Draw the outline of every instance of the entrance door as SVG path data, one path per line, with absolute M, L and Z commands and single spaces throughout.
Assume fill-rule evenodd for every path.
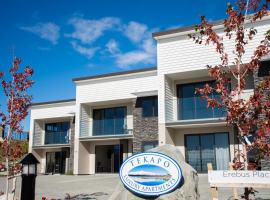
M 120 145 L 100 145 L 96 146 L 95 150 L 96 158 L 96 173 L 115 173 L 119 172 L 120 167 L 123 161 L 123 146 L 122 144 Z
M 47 152 L 46 155 L 46 173 L 54 173 L 55 159 L 54 152 Z
M 66 152 L 64 151 L 60 151 L 62 152 L 47 152 L 46 155 L 46 173 L 49 173 L 56 174 L 54 173 L 63 174 L 65 173 L 66 161 Z
M 212 163 L 214 169 L 223 170 L 228 169 L 228 165 L 230 160 L 229 152 L 229 148 L 228 133 L 215 133 L 211 134 L 197 134 L 185 135 L 186 155 L 186 160 L 193 168 L 199 172 L 207 172 L 207 163 Z

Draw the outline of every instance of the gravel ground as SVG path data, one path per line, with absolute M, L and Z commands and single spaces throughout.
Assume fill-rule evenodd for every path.
M 55 175 L 41 175 L 37 177 L 36 190 L 36 200 L 41 200 L 42 197 L 52 198 L 57 199 L 64 199 L 65 196 L 69 195 L 75 199 L 86 199 L 107 200 L 112 193 L 119 182 L 119 178 L 117 174 L 99 174 L 95 175 L 83 175 L 77 176 Z M 199 175 L 199 188 L 201 200 L 207 200 L 211 199 L 209 190 L 209 186 L 207 180 L 207 175 Z M 221 188 L 219 191 L 219 200 L 228 200 L 232 199 L 232 189 Z M 255 198 L 258 200 L 270 200 L 270 190 L 260 190 L 259 195 Z M 0 177 L 0 191 L 4 191 L 5 181 L 3 177 Z M 20 178 L 16 181 L 18 182 L 17 187 L 20 188 Z M 18 189 L 16 196 L 18 196 L 19 190 Z M 240 189 L 238 193 L 241 193 Z

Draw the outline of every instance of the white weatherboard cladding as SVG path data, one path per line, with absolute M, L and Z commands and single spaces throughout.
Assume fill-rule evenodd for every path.
M 174 97 L 173 90 L 173 81 L 169 78 L 165 76 L 165 118 L 166 122 L 171 121 L 173 121 L 173 95 Z
M 89 129 L 90 125 L 89 121 L 90 111 L 90 107 L 86 105 L 82 105 L 81 107 L 80 122 L 80 137 L 84 137 L 89 136 Z
M 128 75 L 129 76 L 117 77 L 105 78 L 94 80 L 90 80 L 86 82 L 78 83 L 76 88 L 77 94 L 77 101 L 80 103 L 85 103 L 98 102 L 125 99 L 135 98 L 136 96 L 131 93 L 158 90 L 157 80 L 157 76 L 156 71 L 152 72 L 144 72 L 144 73 Z
M 75 112 L 75 102 L 73 103 L 65 103 L 48 105 L 44 106 L 32 107 L 31 110 L 31 119 L 40 119 L 55 118 L 66 117 L 70 117 L 74 116 Z
M 215 48 L 211 44 L 207 46 L 203 45 L 195 44 L 193 40 L 186 35 L 182 36 L 173 37 L 169 38 L 159 39 L 157 45 L 158 72 L 160 74 L 169 74 L 202 69 L 206 69 L 206 65 L 214 65 L 220 63 L 220 56 L 216 53 Z M 246 53 L 243 58 L 243 62 L 247 62 L 252 55 L 254 50 L 258 45 L 263 38 L 266 31 L 270 29 L 270 25 L 269 20 L 256 24 L 256 29 L 258 30 L 258 34 L 254 38 L 246 47 Z M 232 62 L 234 57 L 231 52 L 234 48 L 234 44 L 233 39 L 229 40 L 224 36 L 224 43 L 226 52 L 230 53 L 229 56 L 230 61 Z
M 31 107 L 30 122 L 29 145 L 29 149 L 31 152 L 32 145 L 36 146 L 44 144 L 43 143 L 42 139 L 43 127 L 43 122 L 39 120 L 53 119 L 70 117 L 70 118 L 74 116 L 75 114 L 75 101 L 73 102 L 66 102 L 60 103 L 35 106 Z

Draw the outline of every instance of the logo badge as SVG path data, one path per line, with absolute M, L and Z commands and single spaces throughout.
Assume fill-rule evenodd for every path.
M 137 194 L 144 196 L 157 196 L 168 193 L 174 190 L 179 184 L 183 178 L 181 169 L 177 162 L 171 158 L 165 155 L 160 153 L 147 152 L 145 153 L 135 154 L 127 159 L 122 165 L 120 169 L 120 178 L 123 184 L 131 191 Z

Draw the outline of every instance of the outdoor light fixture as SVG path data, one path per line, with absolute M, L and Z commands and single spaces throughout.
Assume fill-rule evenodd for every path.
M 25 175 L 36 175 L 36 166 L 38 165 L 34 164 L 26 164 L 24 165 L 23 166 L 23 170 L 22 174 Z
M 22 165 L 22 177 L 21 196 L 21 200 L 34 200 L 35 198 L 35 181 L 37 174 L 37 165 L 39 162 L 35 156 L 31 153 L 27 154 L 20 162 Z
M 34 156 L 32 153 L 30 153 L 26 155 L 20 163 L 22 164 L 22 175 L 28 176 L 31 175 L 37 175 L 37 165 L 39 162 Z

